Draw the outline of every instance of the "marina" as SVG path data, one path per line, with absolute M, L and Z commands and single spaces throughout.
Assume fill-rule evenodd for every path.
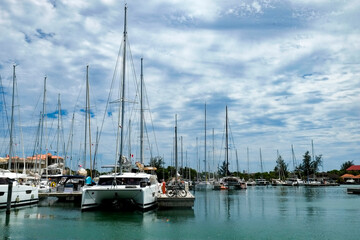
M 80 3 L 50 0 L 46 1 L 5 1 L 0 3 L 0 28 L 4 30 L 1 38 L 0 79 L 0 239 L 197 239 L 292 239 L 306 240 L 319 239 L 353 239 L 360 234 L 360 182 L 358 112 L 359 80 L 359 38 L 357 22 L 360 5 L 352 0 L 333 3 L 327 0 L 314 5 L 308 1 L 195 1 L 103 1 L 87 1 Z
M 138 211 L 97 211 L 81 212 L 79 204 L 59 202 L 54 198 L 42 199 L 37 206 L 14 210 L 8 215 L 0 213 L 0 238 L 23 239 L 96 239 L 103 238 L 112 239 L 116 238 L 137 239 L 277 239 L 336 239 L 351 238 L 359 234 L 359 196 L 346 193 L 347 186 L 342 185 L 337 187 L 293 187 L 251 186 L 247 190 L 233 191 L 197 191 L 192 193 L 196 199 L 193 208 L 181 209 L 157 209 L 146 212 Z

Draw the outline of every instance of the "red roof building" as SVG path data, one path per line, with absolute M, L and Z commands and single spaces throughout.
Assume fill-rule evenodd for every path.
M 354 165 L 346 169 L 348 171 L 360 171 L 360 165 Z

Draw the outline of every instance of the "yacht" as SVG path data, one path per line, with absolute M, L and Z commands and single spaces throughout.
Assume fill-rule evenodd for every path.
M 239 178 L 234 176 L 228 176 L 220 179 L 220 180 L 218 183 L 214 185 L 214 190 L 230 189 L 236 190 L 245 189 L 247 188 L 247 184 Z
M 0 178 L 0 209 L 7 209 L 8 192 L 9 184 L 12 183 L 11 204 L 11 208 L 16 208 L 31 205 L 37 204 L 39 200 L 38 195 L 38 188 L 33 185 L 26 185 L 18 183 L 23 180 L 17 180 L 12 176 L 16 173 L 1 171 Z
M 214 186 L 212 183 L 213 182 L 205 181 L 200 181 L 202 182 L 198 182 L 195 186 L 195 190 L 197 191 L 206 190 L 204 191 L 208 190 L 212 190 Z
M 157 202 L 157 194 L 159 190 L 159 185 L 156 177 L 157 176 L 142 172 L 137 173 L 128 173 L 104 175 L 99 177 L 99 180 L 97 185 L 89 187 L 84 187 L 83 189 L 81 205 L 81 210 L 85 210 L 98 207 L 108 207 L 113 208 L 131 205 L 141 209 L 146 210 L 156 206 Z

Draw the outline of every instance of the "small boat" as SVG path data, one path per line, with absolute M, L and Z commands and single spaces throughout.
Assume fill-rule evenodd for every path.
M 290 178 L 286 179 L 285 184 L 285 186 L 303 186 L 305 184 L 303 180 L 300 179 L 295 177 L 296 178 Z
M 287 183 L 286 182 L 280 179 L 272 179 L 271 181 L 271 185 L 274 186 L 283 186 Z
M 255 182 L 256 180 L 256 185 L 259 186 L 265 186 L 269 185 L 269 182 L 265 179 L 256 179 Z

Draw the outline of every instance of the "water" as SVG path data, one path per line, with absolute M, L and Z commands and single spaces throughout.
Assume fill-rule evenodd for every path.
M 227 192 L 223 191 L 195 192 L 195 207 L 191 210 L 179 210 L 153 211 L 144 213 L 138 212 L 113 212 L 109 211 L 81 212 L 78 206 L 70 203 L 60 203 L 52 199 L 43 201 L 36 207 L 25 208 L 14 212 L 13 210 L 7 218 L 5 212 L 0 212 L 0 237 L 4 239 L 308 239 L 351 239 L 360 234 L 360 196 L 347 194 L 346 187 L 267 187 L 250 187 L 246 190 Z

